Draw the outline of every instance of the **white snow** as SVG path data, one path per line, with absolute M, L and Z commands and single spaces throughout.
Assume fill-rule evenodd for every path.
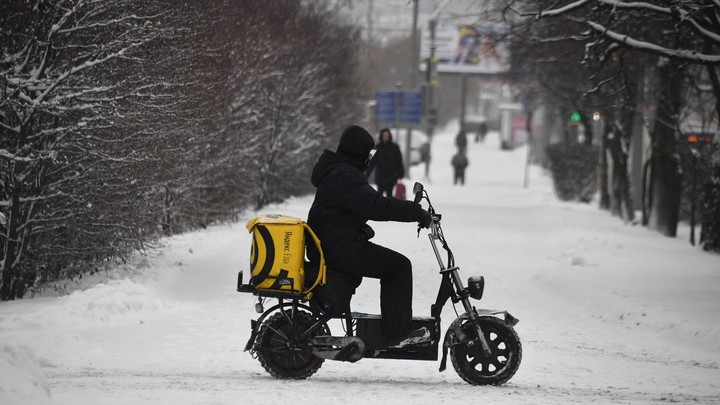
M 326 361 L 318 373 L 306 381 L 279 381 L 270 377 L 244 349 L 255 297 L 235 292 L 237 270 L 248 268 L 250 240 L 243 224 L 256 213 L 248 212 L 239 223 L 217 226 L 167 239 L 164 247 L 135 263 L 86 278 L 69 295 L 43 297 L 0 304 L 0 404 L 238 404 L 274 403 L 417 404 L 497 403 L 520 404 L 595 403 L 720 403 L 720 256 L 706 253 L 687 243 L 688 227 L 682 227 L 680 237 L 671 239 L 639 226 L 627 224 L 592 205 L 561 203 L 554 197 L 549 179 L 533 166 L 528 189 L 522 189 L 526 150 L 500 151 L 496 133 L 489 133 L 485 144 L 470 144 L 466 187 L 452 186 L 450 164 L 455 128 L 450 128 L 434 138 L 431 179 L 422 179 L 422 166 L 412 167 L 413 178 L 423 181 L 437 210 L 442 213 L 444 230 L 464 276 L 483 274 L 486 278 L 485 298 L 476 304 L 480 308 L 506 309 L 521 320 L 516 329 L 523 343 L 523 361 L 517 374 L 502 387 L 473 387 L 462 381 L 451 368 L 439 374 L 437 362 L 365 359 L 353 364 Z M 404 253 L 413 261 L 415 315 L 427 316 L 438 285 L 437 264 L 424 232 L 418 239 L 413 224 L 375 223 L 376 241 Z M 379 312 L 379 283 L 366 279 L 353 300 L 354 311 Z M 313 196 L 306 196 L 261 211 L 305 217 Z M 455 318 L 451 304 L 443 312 L 444 328 Z M 336 336 L 343 331 L 331 324 Z

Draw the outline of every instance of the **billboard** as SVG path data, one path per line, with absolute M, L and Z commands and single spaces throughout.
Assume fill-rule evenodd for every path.
M 472 25 L 452 26 L 440 25 L 436 28 L 435 43 L 435 58 L 437 71 L 443 73 L 497 74 L 507 72 L 509 62 L 507 48 L 501 40 L 502 32 L 498 27 L 479 25 Z M 429 30 L 424 30 L 421 39 L 421 69 L 425 70 L 430 53 L 430 35 Z

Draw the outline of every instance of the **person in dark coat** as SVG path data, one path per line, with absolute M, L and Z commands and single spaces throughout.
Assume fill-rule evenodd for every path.
M 459 184 L 464 185 L 465 181 L 465 170 L 469 163 L 467 157 L 463 154 L 458 152 L 452 159 L 451 163 L 454 169 L 454 184 L 461 183 Z
M 476 143 L 480 142 L 484 142 L 487 132 L 487 123 L 483 121 L 478 126 L 478 127 L 475 140 Z
M 455 140 L 456 145 L 459 153 L 464 154 L 466 153 L 467 145 L 467 136 L 465 131 L 461 129 L 458 133 Z
M 377 151 L 370 164 L 367 171 L 368 177 L 373 170 L 375 174 L 374 178 L 379 191 L 384 195 L 389 197 L 393 197 L 393 188 L 399 179 L 404 178 L 404 168 L 401 151 L 398 145 L 393 142 L 391 133 L 389 129 L 385 128 L 380 131 L 379 140 L 377 147 Z
M 401 347 L 410 341 L 427 340 L 430 334 L 427 328 L 411 329 L 412 305 L 412 273 L 411 262 L 402 254 L 369 241 L 374 235 L 372 228 L 367 224 L 367 220 L 382 221 L 419 222 L 422 227 L 430 227 L 431 215 L 415 202 L 385 197 L 368 183 L 364 173 L 370 161 L 370 153 L 374 146 L 373 138 L 364 128 L 354 125 L 344 129 L 336 153 L 325 149 L 314 167 L 310 181 L 317 189 L 308 217 L 308 224 L 320 239 L 328 269 L 328 284 L 315 291 L 325 310 L 336 316 L 349 311 L 349 300 L 364 276 L 381 279 L 381 307 L 382 317 L 381 328 L 388 346 Z M 319 261 L 319 253 L 308 243 L 308 258 L 313 262 Z

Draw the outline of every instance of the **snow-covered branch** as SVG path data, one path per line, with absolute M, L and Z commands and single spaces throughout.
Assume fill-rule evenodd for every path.
M 669 17 L 677 16 L 678 23 L 688 23 L 701 35 L 720 45 L 720 33 L 713 30 L 700 24 L 699 21 L 702 15 L 700 11 L 704 6 L 698 3 L 678 3 L 676 7 L 662 7 L 646 2 L 625 2 L 613 0 L 594 0 L 599 3 L 617 9 L 634 10 L 638 10 L 646 12 L 653 12 L 665 15 Z M 715 14 L 716 22 L 718 22 L 719 15 Z M 692 7 L 688 11 L 686 7 Z
M 119 57 L 123 55 L 130 50 L 143 45 L 149 41 L 148 39 L 131 43 L 120 50 L 110 53 L 102 57 L 96 59 L 88 60 L 80 64 L 70 68 L 58 76 L 48 88 L 36 98 L 32 99 L 32 105 L 25 117 L 23 124 L 24 126 L 32 117 L 34 112 L 47 96 L 68 78 L 73 75 L 84 70 L 109 61 Z
M 0 149 L 0 157 L 17 162 L 32 162 L 37 160 L 37 158 L 31 157 L 27 157 L 19 156 L 16 154 L 14 154 L 5 149 Z
M 579 0 L 572 3 L 554 9 L 548 10 L 541 10 L 531 13 L 538 19 L 545 17 L 551 17 L 565 14 L 584 6 L 593 0 Z
M 0 122 L 0 128 L 2 128 L 4 129 L 15 133 L 18 134 L 20 133 L 20 128 L 19 126 L 13 127 L 10 126 L 5 124 L 1 121 Z
M 648 42 L 635 39 L 629 36 L 612 31 L 600 24 L 588 20 L 587 24 L 595 31 L 607 38 L 613 41 L 638 50 L 669 58 L 678 59 L 701 64 L 717 65 L 720 64 L 720 55 L 704 54 L 698 52 L 678 49 L 671 49 Z
M 144 21 L 156 19 L 160 14 L 155 15 L 151 16 L 138 16 L 134 14 L 132 15 L 128 15 L 106 21 L 91 23 L 84 25 L 77 25 L 73 27 L 65 29 L 61 29 L 56 32 L 59 34 L 67 34 L 82 30 L 108 27 L 108 26 L 121 23 L 129 20 L 140 21 Z
M 600 4 L 602 4 L 618 9 L 632 9 L 650 11 L 656 12 L 664 14 L 671 15 L 672 11 L 670 8 L 657 6 L 657 5 L 645 2 L 626 2 L 615 0 L 593 0 Z

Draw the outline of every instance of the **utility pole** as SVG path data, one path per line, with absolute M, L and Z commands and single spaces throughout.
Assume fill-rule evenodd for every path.
M 436 35 L 436 18 L 431 18 L 428 22 L 429 26 L 430 40 L 430 51 L 426 66 L 426 87 L 425 114 L 428 138 L 427 153 L 425 164 L 425 178 L 429 180 L 429 169 L 431 158 L 431 147 L 434 134 L 434 129 L 437 121 L 436 112 L 434 105 L 434 89 L 437 82 L 436 77 L 435 65 Z
M 533 139 L 532 127 L 533 111 L 530 109 L 528 109 L 527 114 L 526 128 L 527 136 L 527 150 L 525 166 L 523 188 L 527 189 L 529 186 L 529 171 L 531 160 L 533 145 L 534 144 Z
M 436 30 L 438 17 L 443 8 L 448 4 L 450 0 L 444 0 L 442 4 L 438 6 L 431 16 L 428 21 L 430 36 L 430 53 L 427 61 L 426 70 L 426 97 L 425 104 L 428 141 L 427 159 L 425 163 L 425 177 L 429 179 L 429 168 L 431 157 L 431 147 L 434 134 L 434 130 L 437 120 L 437 114 L 434 105 L 434 89 L 437 82 L 437 75 L 435 62 L 436 40 Z
M 368 3 L 368 8 L 366 16 L 367 24 L 367 42 L 369 47 L 371 47 L 373 42 L 373 36 L 372 38 L 373 30 L 373 12 L 374 0 L 369 0 Z
M 465 131 L 466 112 L 467 98 L 467 73 L 461 73 L 461 94 L 460 125 L 460 131 Z
M 413 15 L 411 39 L 411 51 L 410 74 L 410 81 L 409 85 L 410 91 L 417 91 L 417 73 L 419 61 L 417 41 L 417 25 L 419 4 L 419 0 L 413 0 Z M 405 177 L 408 178 L 410 169 L 410 156 L 412 132 L 410 124 L 407 129 L 404 161 L 405 169 Z
M 419 0 L 413 0 L 414 5 L 413 10 L 412 35 L 411 34 L 412 47 L 411 51 L 410 80 L 410 85 L 411 89 L 415 89 L 417 84 L 416 81 L 418 67 L 419 55 L 418 57 L 417 34 L 417 26 L 419 7 Z

